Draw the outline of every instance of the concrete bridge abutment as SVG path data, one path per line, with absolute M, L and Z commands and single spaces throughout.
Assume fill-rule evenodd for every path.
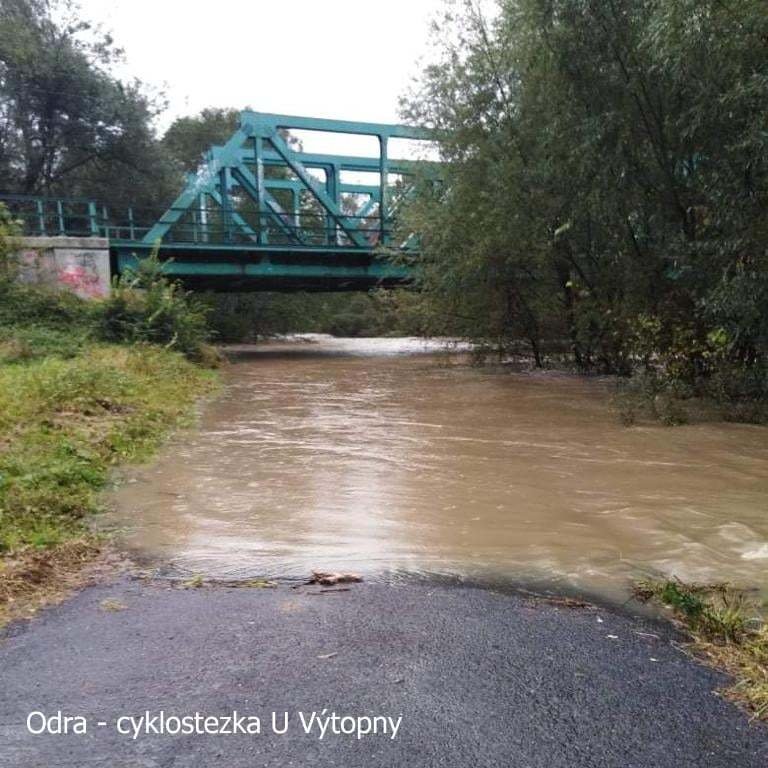
M 85 299 L 96 299 L 105 298 L 109 295 L 112 275 L 109 242 L 106 238 L 90 237 L 46 236 L 42 237 L 25 237 L 21 239 L 18 254 L 19 278 L 22 282 L 41 285 L 58 290 L 69 291 Z

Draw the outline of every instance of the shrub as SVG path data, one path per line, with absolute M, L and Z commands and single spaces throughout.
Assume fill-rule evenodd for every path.
M 105 341 L 134 343 L 141 342 L 153 343 L 177 350 L 192 359 L 201 359 L 204 345 L 210 334 L 206 320 L 207 310 L 176 283 L 167 278 L 157 254 L 153 253 L 149 258 L 141 260 L 136 270 L 126 273 L 114 282 L 111 295 L 100 308 L 99 334 Z
M 99 310 L 98 304 L 85 301 L 66 291 L 57 291 L 36 285 L 28 285 L 18 282 L 17 266 L 14 255 L 20 250 L 16 239 L 19 233 L 18 222 L 12 219 L 4 206 L 0 203 L 0 363 L 17 363 L 45 356 L 51 356 L 68 358 L 79 354 L 84 342 L 93 334 L 94 320 Z
M 18 250 L 16 238 L 21 234 L 21 223 L 14 219 L 4 204 L 0 202 L 0 281 L 7 281 L 15 276 L 16 268 L 16 262 L 15 257 Z
M 9 281 L 0 281 L 0 326 L 26 326 L 35 325 L 54 329 L 78 325 L 82 326 L 91 325 L 98 310 L 98 305 L 93 302 L 88 302 L 74 295 L 64 291 L 56 291 L 39 286 L 25 285 Z

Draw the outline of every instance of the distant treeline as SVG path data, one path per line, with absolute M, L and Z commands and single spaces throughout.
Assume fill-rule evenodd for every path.
M 162 212 L 179 192 L 184 172 L 195 168 L 206 148 L 229 137 L 235 128 L 240 109 L 209 109 L 198 115 L 176 119 L 162 137 L 157 134 L 155 123 L 166 107 L 165 96 L 138 80 L 124 81 L 114 76 L 114 66 L 123 56 L 110 36 L 83 18 L 76 4 L 65 0 L 2 0 L 0 7 L 0 193 L 94 198 L 121 216 L 129 206 Z
M 430 323 L 422 314 L 423 304 L 416 293 L 406 290 L 394 291 L 376 291 L 369 293 L 291 293 L 211 294 L 201 297 L 208 309 L 208 320 L 213 332 L 213 338 L 221 342 L 249 342 L 280 334 L 297 333 L 323 333 L 346 337 L 423 335 L 429 331 Z

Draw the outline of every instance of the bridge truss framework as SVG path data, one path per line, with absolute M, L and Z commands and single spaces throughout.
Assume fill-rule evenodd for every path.
M 158 247 L 168 273 L 194 286 L 224 290 L 273 289 L 356 289 L 402 283 L 412 274 L 406 264 L 384 256 L 383 252 L 418 253 L 418 243 L 414 236 L 397 235 L 396 214 L 412 192 L 418 175 L 435 174 L 436 163 L 392 158 L 390 150 L 393 139 L 430 140 L 427 130 L 414 127 L 280 115 L 243 111 L 237 130 L 224 145 L 211 147 L 197 172 L 188 174 L 183 191 L 162 215 L 130 208 L 125 218 L 117 219 L 92 201 L 80 201 L 80 213 L 72 215 L 72 201 L 37 201 L 25 219 L 32 234 L 95 234 L 109 237 L 115 271 L 121 274 Z M 327 133 L 374 137 L 379 151 L 367 155 L 307 153 L 291 131 Z

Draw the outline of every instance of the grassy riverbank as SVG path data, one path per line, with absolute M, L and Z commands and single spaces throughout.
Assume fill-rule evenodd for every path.
M 7 365 L 0 367 L 0 472 L 2 511 L 0 522 L 0 551 L 13 552 L 25 547 L 49 547 L 80 531 L 80 520 L 97 507 L 95 492 L 103 486 L 110 467 L 122 461 L 140 459 L 157 444 L 165 432 L 184 415 L 211 378 L 207 373 L 175 353 L 152 347 L 127 347 L 85 344 L 78 356 L 67 360 L 45 357 L 26 363 Z
M 166 281 L 151 262 L 140 276 L 125 279 L 104 302 L 84 302 L 73 296 L 20 285 L 13 278 L 12 265 L 5 264 L 0 277 L 0 621 L 40 602 L 100 553 L 100 542 L 89 530 L 87 518 L 101 508 L 100 494 L 113 466 L 146 458 L 171 430 L 192 416 L 197 399 L 215 385 L 215 373 L 194 361 L 217 359 L 205 345 L 207 334 L 204 313 L 182 292 Z
M 172 427 L 190 417 L 196 399 L 212 386 L 212 374 L 171 351 L 147 345 L 132 347 L 83 342 L 75 355 L 65 360 L 53 354 L 0 364 L 0 620 L 15 599 L 57 588 L 57 577 L 97 555 L 99 546 L 87 526 L 87 517 L 101 508 L 99 492 L 105 485 L 110 469 L 119 463 L 146 458 Z

